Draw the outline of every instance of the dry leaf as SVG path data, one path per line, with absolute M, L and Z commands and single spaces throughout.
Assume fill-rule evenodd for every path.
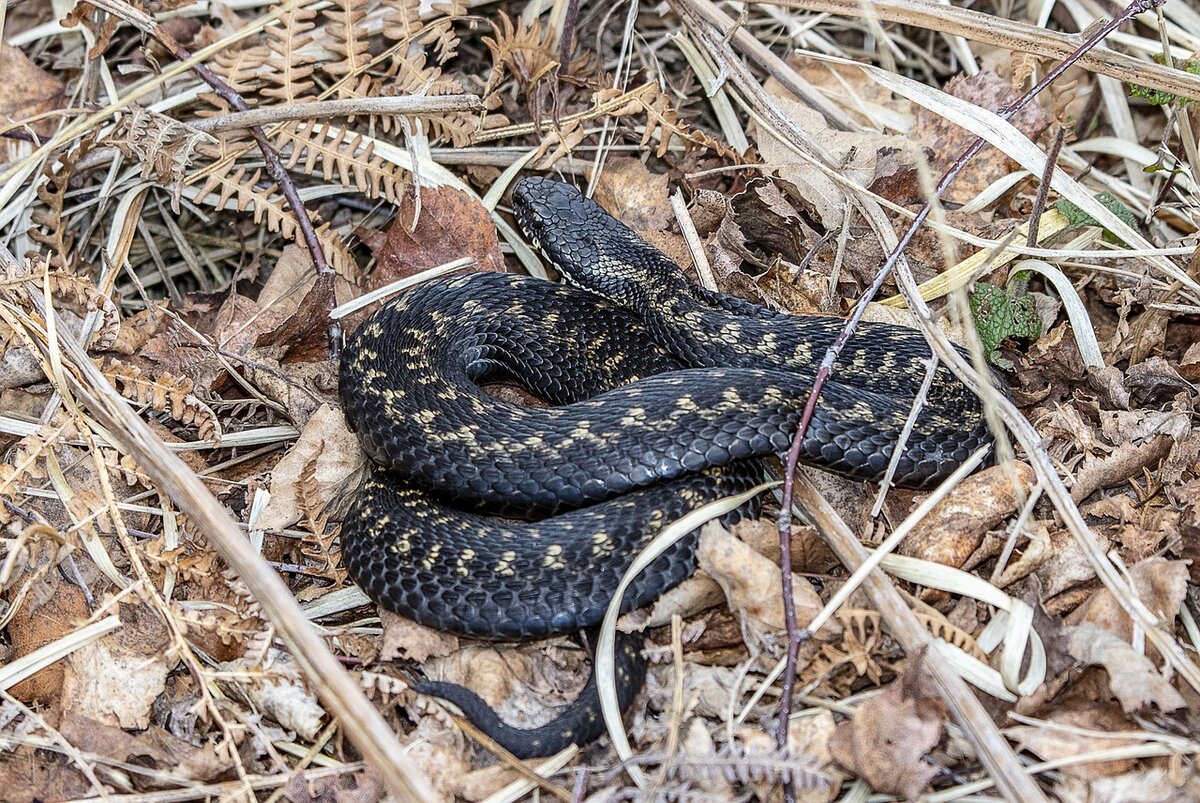
M 778 647 L 778 636 L 784 629 L 783 607 L 779 592 L 781 582 L 779 566 L 734 537 L 716 522 L 710 522 L 702 528 L 696 555 L 699 567 L 720 584 L 725 593 L 730 610 L 741 615 L 747 642 Z M 821 599 L 808 581 L 793 575 L 793 589 L 798 625 L 804 628 L 823 607 Z
M 1142 743 L 1141 740 L 1086 734 L 1077 728 L 1103 733 L 1133 730 L 1133 724 L 1115 708 L 1098 703 L 1091 703 L 1078 708 L 1066 708 L 1058 710 L 1046 718 L 1052 726 L 1024 725 L 1007 728 L 1003 732 L 1016 743 L 1017 749 L 1030 751 L 1044 761 L 1053 761 L 1085 753 L 1119 748 Z M 1135 762 L 1134 758 L 1063 766 L 1063 772 L 1079 778 L 1094 778 L 1114 775 L 1130 770 Z
M 838 724 L 829 745 L 833 758 L 842 766 L 866 780 L 875 791 L 913 799 L 922 793 L 940 768 L 922 759 L 940 742 L 943 731 L 944 706 L 922 664 L 923 654 L 911 657 L 902 677 L 888 685 L 882 694 L 871 698 L 858 707 L 852 720 Z
M 5 77 L 0 83 L 0 129 L 21 131 L 31 133 L 40 141 L 48 140 L 55 132 L 57 125 L 54 116 L 44 114 L 62 106 L 64 86 L 60 80 L 37 67 L 20 49 L 0 40 L 0 75 Z M 2 138 L 0 149 L 0 165 L 10 164 L 33 151 L 34 144 L 11 138 Z M 39 116 L 45 115 L 28 125 L 23 122 Z
M 1159 557 L 1142 561 L 1129 569 L 1128 576 L 1139 599 L 1159 621 L 1170 623 L 1174 621 L 1184 600 L 1188 576 L 1188 569 L 1185 561 L 1172 561 Z M 1076 625 L 1090 622 L 1116 635 L 1124 642 L 1132 641 L 1132 622 L 1108 589 L 1103 589 L 1067 617 L 1067 624 Z
M 379 661 L 390 661 L 408 659 L 423 665 L 430 657 L 442 657 L 451 654 L 459 649 L 459 639 L 453 635 L 442 633 L 381 608 L 379 613 L 383 630 L 383 643 L 380 654 Z
M 61 699 L 61 710 L 105 724 L 125 728 L 144 729 L 150 725 L 151 706 L 164 689 L 167 674 L 176 661 L 167 657 L 168 636 L 165 626 L 149 608 L 139 605 L 121 605 L 122 627 L 82 647 L 68 657 Z
M 504 262 L 491 213 L 475 198 L 460 189 L 445 187 L 423 187 L 420 191 L 420 215 L 413 229 L 414 211 L 412 191 L 405 193 L 396 215 L 386 233 L 360 231 L 360 235 L 371 248 L 378 266 L 368 279 L 368 289 L 373 289 L 460 258 L 473 257 L 477 260 L 474 270 L 504 271 Z
M 324 404 L 307 422 L 298 440 L 272 471 L 271 498 L 256 524 L 262 530 L 282 530 L 301 520 L 305 510 L 317 510 L 328 504 L 333 497 L 345 492 L 345 484 L 366 462 L 356 438 L 346 425 L 341 410 Z M 311 469 L 316 469 L 312 474 L 316 484 L 301 483 L 301 477 Z M 306 493 L 314 498 L 303 498 Z
M 963 480 L 941 500 L 901 543 L 899 550 L 901 554 L 960 568 L 979 546 L 986 534 L 1020 509 L 1036 481 L 1034 470 L 1024 463 L 1013 461 L 1003 465 L 990 467 Z
M 1110 632 L 1090 623 L 1085 623 L 1065 631 L 1068 653 L 1084 664 L 1102 666 L 1108 673 L 1110 687 L 1126 713 L 1138 713 L 1152 705 L 1162 712 L 1170 712 L 1185 707 L 1185 700 L 1158 671 L 1150 659 Z

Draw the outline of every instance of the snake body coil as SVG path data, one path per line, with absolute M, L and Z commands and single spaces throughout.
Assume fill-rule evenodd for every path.
M 431 282 L 379 309 L 351 338 L 343 356 L 340 391 L 348 421 L 377 465 L 342 526 L 343 557 L 354 580 L 384 606 L 435 628 L 484 638 L 533 638 L 596 625 L 620 577 L 640 549 L 663 526 L 712 499 L 748 489 L 763 475 L 757 459 L 787 450 L 821 357 L 843 326 L 837 319 L 781 315 L 692 285 L 672 262 L 567 184 L 527 178 L 513 192 L 518 220 L 535 246 L 579 289 L 518 276 L 479 274 Z M 801 459 L 812 465 L 867 480 L 882 479 L 927 370 L 930 351 L 918 333 L 901 327 L 865 323 L 841 355 L 804 440 Z M 977 398 L 940 366 L 896 467 L 895 482 L 912 488 L 934 484 L 990 439 Z M 510 729 L 475 695 L 451 684 L 425 683 L 417 688 L 452 700 L 497 740 L 518 755 L 540 755 L 596 737 L 600 729 L 592 686 L 558 720 L 539 730 Z M 658 560 L 630 589 L 624 607 L 638 607 L 691 574 L 695 541 L 684 541 Z M 505 402 L 480 388 L 488 380 L 516 381 L 552 405 L 542 409 Z M 633 642 L 624 642 L 618 658 L 624 705 L 640 685 L 643 669 Z M 497 517 L 516 513 L 532 522 Z

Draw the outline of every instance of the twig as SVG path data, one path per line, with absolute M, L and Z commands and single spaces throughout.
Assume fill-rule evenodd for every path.
M 1028 247 L 1034 247 L 1038 244 L 1040 224 L 1050 190 L 1053 176 L 1060 152 L 1065 140 L 1066 129 L 1061 126 L 1055 126 L 1054 136 L 1047 154 L 1045 169 L 1042 174 L 1030 219 L 1026 241 Z
M 328 100 L 296 105 L 271 106 L 188 122 L 189 127 L 210 133 L 242 128 L 258 127 L 286 121 L 346 117 L 357 115 L 430 115 L 451 112 L 476 112 L 482 109 L 481 99 L 476 95 L 460 94 L 436 96 L 398 96 Z

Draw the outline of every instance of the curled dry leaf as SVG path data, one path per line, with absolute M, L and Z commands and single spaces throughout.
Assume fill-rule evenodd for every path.
M 1103 666 L 1109 677 L 1109 686 L 1126 713 L 1136 713 L 1152 706 L 1163 712 L 1170 712 L 1184 707 L 1186 703 L 1183 698 L 1157 670 L 1150 659 L 1110 632 L 1090 623 L 1084 623 L 1065 631 L 1068 653 L 1084 664 Z
M 830 781 L 828 785 L 798 791 L 796 797 L 797 803 L 826 803 L 840 796 L 842 782 L 847 778 L 834 761 L 829 744 L 837 727 L 830 711 L 821 711 L 812 715 L 794 718 L 789 721 L 789 750 L 794 754 L 808 757 Z
M 1112 706 L 1099 703 L 1086 703 L 1080 707 L 1059 709 L 1046 719 L 1051 725 L 1023 725 L 1006 728 L 1003 733 L 1016 742 L 1019 749 L 1027 750 L 1046 762 L 1086 753 L 1123 747 L 1141 743 L 1141 740 L 1116 738 L 1109 733 L 1132 730 L 1133 724 Z M 1079 778 L 1094 778 L 1114 775 L 1130 770 L 1136 762 L 1133 758 L 1069 765 L 1062 769 L 1066 774 Z
M 878 792 L 913 799 L 923 792 L 940 768 L 924 760 L 924 756 L 940 742 L 943 731 L 944 705 L 923 665 L 924 653 L 912 657 L 902 676 L 887 686 L 882 694 L 866 701 L 856 711 L 853 719 L 839 724 L 828 744 L 832 757 L 842 766 L 866 780 Z
M 460 258 L 473 257 L 477 260 L 475 270 L 504 271 L 504 261 L 491 215 L 478 199 L 461 190 L 444 186 L 420 188 L 420 214 L 417 218 L 411 189 L 404 194 L 395 218 L 385 233 L 366 231 L 359 232 L 377 260 L 377 267 L 368 280 L 368 289 L 373 289 Z
M 902 542 L 899 550 L 901 554 L 932 561 L 960 569 L 979 546 L 987 533 L 1020 509 L 1036 481 L 1036 474 L 1027 464 L 1013 461 L 1002 465 L 994 466 L 964 479 L 939 502 Z
M 124 728 L 144 729 L 150 725 L 151 708 L 155 700 L 164 690 L 168 673 L 176 660 L 167 658 L 168 635 L 165 627 L 154 612 L 140 605 L 120 605 L 123 625 L 117 630 L 83 646 L 68 657 L 61 697 L 61 709 L 104 724 Z
M 379 613 L 383 629 L 383 642 L 380 654 L 380 660 L 385 661 L 408 659 L 422 664 L 431 657 L 443 657 L 452 653 L 459 649 L 459 639 L 453 635 L 442 633 L 384 609 L 380 608 Z
M 74 748 L 86 754 L 100 756 L 117 762 L 132 763 L 169 773 L 176 777 L 199 781 L 208 781 L 226 772 L 228 760 L 214 743 L 199 748 L 154 725 L 134 733 L 93 720 L 74 712 L 64 712 L 57 728 Z
M 917 113 L 917 124 L 913 133 L 918 141 L 929 147 L 934 156 L 933 165 L 935 175 L 947 169 L 957 157 L 976 139 L 976 135 L 958 126 L 937 112 L 921 107 Z M 964 171 L 950 187 L 943 197 L 943 202 L 964 203 L 1011 171 L 1009 158 L 995 148 L 987 147 L 972 159 L 970 170 Z M 990 71 L 984 71 L 971 76 L 955 76 L 943 87 L 947 93 L 988 110 L 995 111 L 1017 99 L 1018 95 L 1007 81 Z M 1051 115 L 1037 103 L 1026 105 L 1009 122 L 1034 141 L 1051 123 Z
M 880 134 L 872 131 L 848 132 L 834 130 L 819 112 L 798 101 L 772 80 L 765 85 L 781 110 L 800 128 L 806 132 L 829 164 L 836 165 L 839 173 L 858 186 L 871 188 L 881 179 L 898 186 L 916 184 L 916 163 L 922 158 L 921 149 L 905 136 Z M 779 175 L 797 188 L 799 196 L 811 204 L 813 217 L 828 231 L 838 231 L 842 226 L 848 205 L 846 193 L 821 170 L 797 156 L 794 143 L 780 141 L 773 130 L 755 126 L 760 153 L 765 163 L 777 166 Z
M 248 673 L 257 676 L 251 681 L 244 683 L 245 690 L 256 705 L 282 727 L 307 740 L 313 740 L 320 731 L 325 713 L 314 694 L 305 687 L 295 662 L 285 653 L 273 649 L 269 654 L 265 675 L 261 666 L 248 665 L 240 660 L 224 667 L 234 673 Z
M 1158 557 L 1140 562 L 1129 569 L 1128 576 L 1139 599 L 1160 621 L 1168 623 L 1173 622 L 1184 600 L 1187 588 L 1188 570 L 1186 561 L 1173 561 Z M 1125 642 L 1132 642 L 1132 622 L 1109 590 L 1103 589 L 1067 617 L 1066 623 L 1072 626 L 1090 622 L 1112 633 Z
M 322 508 L 330 501 L 345 494 L 347 481 L 364 465 L 365 459 L 357 440 L 347 427 L 341 410 L 328 405 L 322 405 L 306 424 L 297 441 L 272 471 L 270 500 L 257 522 L 258 527 L 267 530 L 280 530 L 300 521 L 305 511 Z M 310 483 L 301 483 L 301 475 L 308 471 L 315 460 L 315 487 Z M 315 492 L 317 498 L 305 500 L 301 497 L 306 492 Z
M 31 124 L 25 122 L 60 107 L 64 99 L 62 81 L 37 67 L 19 48 L 0 40 L 0 75 L 4 75 L 4 81 L 0 82 L 0 129 L 10 129 L 15 125 L 21 130 L 28 130 L 35 134 L 38 140 L 43 141 L 53 136 L 56 130 L 55 118 L 47 114 Z M 35 146 L 31 143 L 7 137 L 0 141 L 0 164 L 11 164 L 32 151 Z
M 721 585 L 732 611 L 742 616 L 744 635 L 748 642 L 764 645 L 778 645 L 778 634 L 785 629 L 783 607 L 778 591 L 781 583 L 779 566 L 734 537 L 718 524 L 711 522 L 702 528 L 697 553 L 698 565 Z M 804 628 L 821 609 L 823 604 L 818 594 L 805 579 L 793 576 L 793 589 L 798 625 Z

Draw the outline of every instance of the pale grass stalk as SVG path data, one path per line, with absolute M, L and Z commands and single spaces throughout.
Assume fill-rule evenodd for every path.
M 1027 23 L 978 12 L 958 5 L 942 5 L 934 0 L 873 0 L 869 4 L 856 0 L 771 0 L 771 4 L 790 9 L 826 13 L 857 18 L 872 16 L 882 21 L 945 33 L 1008 50 L 1031 53 L 1045 58 L 1059 60 L 1071 54 L 1079 46 L 1077 37 L 1040 28 Z M 1138 84 L 1194 100 L 1200 100 L 1200 77 L 1122 54 L 1106 48 L 1097 48 L 1079 57 L 1078 67 L 1126 82 Z

